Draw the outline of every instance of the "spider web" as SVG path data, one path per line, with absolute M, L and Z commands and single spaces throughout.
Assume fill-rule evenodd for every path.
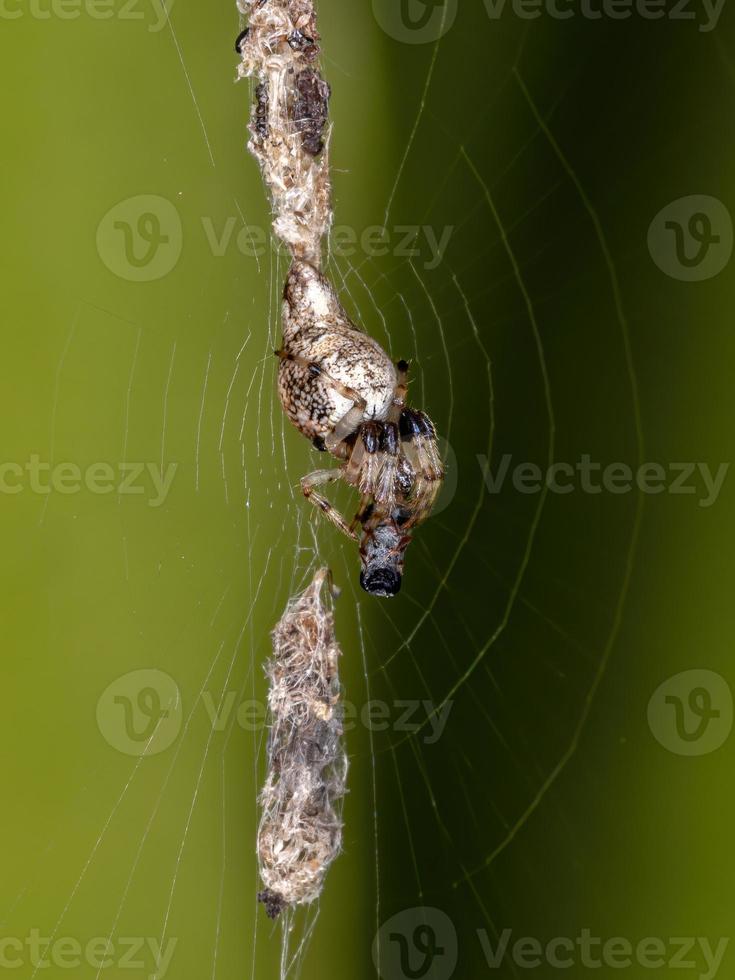
M 2 928 L 13 936 L 38 923 L 50 944 L 62 936 L 176 938 L 170 977 L 375 976 L 371 948 L 383 922 L 407 907 L 438 906 L 460 923 L 491 929 L 525 891 L 545 889 L 535 863 L 539 821 L 557 828 L 573 861 L 574 839 L 557 790 L 581 741 L 618 635 L 633 565 L 641 512 L 638 498 L 605 504 L 488 490 L 478 454 L 494 469 L 505 452 L 543 467 L 603 441 L 603 421 L 620 416 L 619 451 L 642 460 L 643 441 L 626 317 L 613 253 L 584 181 L 555 135 L 554 118 L 585 65 L 578 64 L 540 100 L 533 85 L 532 35 L 516 23 L 504 33 L 493 68 L 482 65 L 470 17 L 435 45 L 392 52 L 381 69 L 383 36 L 365 13 L 362 62 L 329 39 L 348 36 L 344 14 L 327 2 L 320 10 L 336 107 L 335 153 L 337 223 L 385 214 L 385 226 L 452 227 L 447 253 L 433 270 L 418 256 L 330 255 L 328 269 L 353 316 L 395 356 L 413 360 L 411 402 L 429 411 L 446 443 L 450 473 L 436 513 L 409 548 L 403 595 L 393 603 L 372 601 L 359 592 L 356 549 L 315 518 L 297 491 L 299 477 L 317 464 L 309 447 L 286 424 L 275 394 L 273 349 L 279 344 L 279 301 L 287 264 L 272 248 L 255 260 L 236 256 L 198 267 L 200 285 L 178 301 L 176 292 L 197 270 L 188 256 L 166 286 L 130 300 L 122 286 L 68 298 L 69 319 L 59 326 L 45 412 L 49 459 L 178 461 L 171 497 L 159 510 L 124 494 L 82 505 L 56 496 L 34 501 L 38 540 L 58 564 L 52 604 L 65 668 L 47 666 L 49 681 L 66 692 L 47 722 L 49 731 L 71 728 L 56 765 L 67 774 L 41 790 L 26 841 L 37 860 L 10 863 Z M 372 701 L 387 706 L 387 731 L 359 724 L 346 736 L 352 763 L 345 813 L 345 852 L 330 873 L 321 903 L 270 925 L 256 902 L 255 828 L 264 757 L 264 728 L 244 728 L 232 706 L 265 699 L 262 665 L 269 652 L 269 632 L 288 600 L 326 562 L 343 590 L 336 612 L 347 698 L 361 710 Z M 154 48 L 191 155 L 201 154 L 201 168 L 180 207 L 189 215 L 209 213 L 266 222 L 262 187 L 233 130 L 247 98 L 238 88 L 239 116 L 223 118 L 197 40 L 197 16 L 180 2 Z M 175 678 L 181 710 L 181 731 L 167 751 L 135 758 L 114 752 L 95 731 L 91 706 L 107 684 L 127 671 L 155 667 Z M 582 403 L 596 404 L 590 349 L 587 381 L 569 368 L 570 338 L 558 331 L 566 310 L 595 296 L 595 338 L 619 380 L 606 418 L 580 435 L 570 422 Z M 382 115 L 386 148 L 372 147 L 384 170 L 365 205 L 357 189 L 376 179 L 364 135 L 349 136 L 350 101 L 372 79 L 364 105 L 383 99 L 396 113 Z M 573 223 L 580 245 L 573 259 L 557 254 L 563 224 Z M 455 100 L 483 83 L 487 103 L 481 113 Z M 74 583 L 75 568 L 100 565 L 98 582 Z M 216 15 L 217 32 L 236 35 L 236 16 Z M 84 628 L 63 613 L 64 602 L 88 611 Z M 337 502 L 349 511 L 350 493 L 338 488 Z M 412 706 L 411 731 L 396 722 Z M 452 56 L 470 47 L 464 69 Z M 398 78 L 411 79 L 397 104 Z M 117 962 L 104 975 L 130 975 Z M 558 525 L 569 553 L 560 555 Z

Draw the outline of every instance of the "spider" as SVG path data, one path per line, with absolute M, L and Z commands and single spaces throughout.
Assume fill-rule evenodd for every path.
M 405 551 L 411 539 L 410 531 L 428 517 L 444 476 L 433 425 L 426 413 L 407 407 L 408 364 L 401 360 L 394 364 L 379 344 L 352 324 L 327 278 L 311 263 L 296 258 L 290 268 L 284 292 L 282 348 L 275 352 L 279 358 L 278 385 L 280 400 L 289 419 L 316 447 L 342 461 L 338 468 L 318 470 L 301 478 L 302 493 L 340 530 L 360 544 L 361 568 L 360 583 L 364 590 L 376 596 L 396 596 L 401 586 Z M 350 524 L 317 489 L 340 478 L 360 492 L 360 505 Z

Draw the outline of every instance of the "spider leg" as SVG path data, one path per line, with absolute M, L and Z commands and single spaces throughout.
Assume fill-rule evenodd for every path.
M 355 540 L 357 536 L 345 519 L 323 495 L 315 492 L 315 488 L 342 478 L 343 472 L 341 468 L 316 471 L 303 477 L 301 481 L 301 488 L 305 497 L 321 510 L 332 523 L 350 538 Z
M 371 498 L 379 509 L 388 512 L 392 509 L 395 497 L 395 487 L 398 462 L 399 442 L 398 426 L 391 422 L 370 422 L 362 422 L 358 430 L 358 436 L 349 459 L 344 469 L 345 480 L 349 484 L 357 487 L 362 497 L 360 512 L 365 509 L 366 501 Z
M 440 489 L 444 475 L 444 469 L 439 455 L 433 423 L 424 412 L 407 409 L 401 414 L 400 427 L 401 443 L 403 452 L 414 472 L 414 483 L 409 496 L 411 503 L 411 517 L 406 523 L 405 527 L 416 526 L 428 517 Z
M 374 503 L 372 499 L 372 495 L 362 495 L 360 501 L 357 511 L 350 526 L 353 531 L 360 524 L 364 525 L 373 513 L 374 507 Z
M 373 462 L 372 457 L 378 452 L 379 439 L 377 422 L 364 423 L 360 426 L 355 444 L 344 468 L 344 476 L 347 483 L 358 488 L 363 496 L 372 496 L 372 487 L 369 472 Z
M 307 370 L 311 376 L 320 378 L 329 387 L 354 404 L 337 423 L 331 433 L 324 437 L 325 449 L 332 454 L 337 446 L 357 429 L 363 419 L 366 402 L 362 395 L 353 389 L 343 384 L 329 375 L 316 363 L 298 355 L 293 354 L 282 349 L 275 352 L 280 359 L 292 361 Z
M 381 428 L 379 460 L 380 464 L 374 491 L 376 502 L 380 503 L 388 511 L 392 510 L 395 502 L 396 484 L 399 461 L 400 438 L 398 425 L 394 422 L 384 422 Z
M 397 382 L 394 392 L 393 404 L 394 408 L 393 413 L 391 417 L 393 421 L 397 421 L 401 411 L 405 406 L 408 390 L 408 381 L 409 365 L 407 361 L 403 360 L 399 360 L 396 364 Z
M 337 423 L 332 432 L 325 437 L 325 446 L 329 452 L 338 455 L 337 448 L 341 443 L 357 429 L 362 421 L 364 414 L 364 399 L 362 405 L 354 405 Z
M 433 509 L 436 498 L 442 485 L 443 473 L 428 478 L 422 473 L 416 480 L 412 493 L 413 500 L 411 517 L 406 524 L 406 528 L 415 526 L 427 519 Z

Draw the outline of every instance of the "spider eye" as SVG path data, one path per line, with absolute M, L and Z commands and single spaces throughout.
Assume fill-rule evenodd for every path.
M 384 567 L 372 570 L 366 569 L 361 572 L 360 579 L 361 587 L 370 594 L 382 597 L 393 597 L 400 591 L 401 583 L 401 575 L 396 570 Z

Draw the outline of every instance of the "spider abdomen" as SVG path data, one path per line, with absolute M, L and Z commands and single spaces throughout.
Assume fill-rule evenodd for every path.
M 385 421 L 393 401 L 397 380 L 396 368 L 379 343 L 354 327 L 329 281 L 314 265 L 305 261 L 294 261 L 289 272 L 284 293 L 283 318 L 283 346 L 278 379 L 281 402 L 290 420 L 310 439 L 326 436 L 357 404 L 363 407 L 361 420 Z
M 366 420 L 386 420 L 392 403 L 396 384 L 395 367 L 388 356 L 372 338 L 355 330 L 324 327 L 315 327 L 302 331 L 286 348 L 287 356 L 282 358 L 279 369 L 279 393 L 283 407 L 290 420 L 309 438 L 327 435 L 356 403 L 347 394 L 336 390 L 331 381 L 360 396 L 365 401 L 364 416 Z

